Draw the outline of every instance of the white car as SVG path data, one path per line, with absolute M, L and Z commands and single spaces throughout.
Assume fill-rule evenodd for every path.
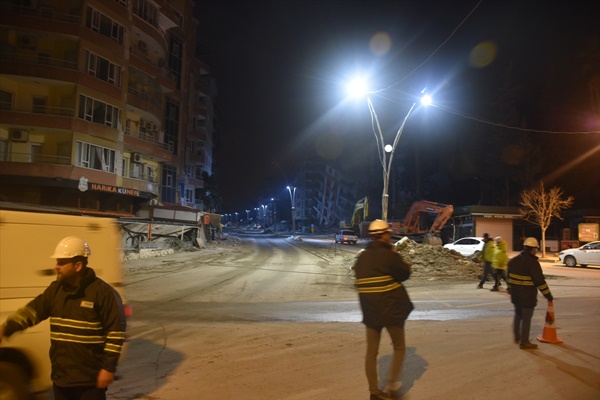
M 583 267 L 590 265 L 600 265 L 600 241 L 594 241 L 586 244 L 578 248 L 564 250 L 559 253 L 559 260 L 567 266 L 570 267 L 575 267 L 578 263 Z
M 482 237 L 466 237 L 456 240 L 455 242 L 449 243 L 443 246 L 444 248 L 455 251 L 459 253 L 464 256 L 470 256 L 481 252 L 483 249 L 485 243 Z
M 356 244 L 358 240 L 358 238 L 352 230 L 347 230 L 343 229 L 345 230 L 340 230 L 335 236 L 335 242 L 338 243 L 344 244 L 345 243 Z

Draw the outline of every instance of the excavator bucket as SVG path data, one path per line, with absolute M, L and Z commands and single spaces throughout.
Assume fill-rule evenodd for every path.
M 440 237 L 436 235 L 431 233 L 427 233 L 426 235 L 425 233 L 422 244 L 427 244 L 435 246 L 440 246 L 442 245 L 442 241 Z

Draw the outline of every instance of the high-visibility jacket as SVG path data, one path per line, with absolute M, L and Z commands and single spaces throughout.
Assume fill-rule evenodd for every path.
M 369 243 L 366 249 L 358 257 L 354 267 L 356 278 L 356 285 L 363 314 L 363 323 L 368 326 L 376 327 L 391 326 L 404 326 L 404 322 L 414 307 L 402 282 L 406 281 L 410 276 L 411 271 L 410 267 L 399 254 L 392 250 L 392 246 L 377 240 Z
M 59 282 L 55 281 L 42 293 L 6 320 L 3 334 L 8 337 L 17 331 L 23 330 L 49 318 L 50 322 L 50 337 L 51 341 L 50 354 L 52 369 L 51 380 L 59 387 L 95 386 L 100 369 L 115 373 L 124 342 L 126 325 L 122 302 L 118 293 L 108 284 L 96 276 L 92 268 L 85 268 L 88 270 L 77 288 L 71 288 Z
M 510 286 L 511 302 L 524 308 L 534 308 L 537 304 L 537 291 L 539 290 L 550 302 L 554 299 L 544 277 L 538 257 L 526 250 L 523 251 L 508 261 L 508 282 Z
M 490 264 L 493 260 L 495 246 L 492 239 L 487 239 L 482 250 L 482 257 L 481 257 L 484 262 L 490 262 Z
M 507 270 L 508 263 L 507 246 L 506 242 L 504 240 L 500 240 L 497 246 L 495 246 L 492 264 L 493 268 L 496 269 Z

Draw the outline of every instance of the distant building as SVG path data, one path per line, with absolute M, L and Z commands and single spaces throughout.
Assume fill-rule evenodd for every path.
M 195 58 L 197 21 L 193 17 L 194 0 L 169 1 L 163 0 L 51 0 L 23 1 L 0 2 L 0 200 L 65 207 L 115 215 L 132 215 L 144 204 L 182 205 L 203 209 L 197 192 L 203 188 L 202 172 L 212 173 L 214 139 L 212 97 L 216 93 L 207 65 Z
M 339 226 L 339 222 L 343 220 L 349 221 L 352 216 L 354 206 L 358 199 L 356 185 L 351 178 L 325 162 L 316 160 L 307 160 L 300 166 L 296 181 L 298 190 L 296 194 L 296 220 L 301 222 L 305 226 L 312 224 L 326 227 Z

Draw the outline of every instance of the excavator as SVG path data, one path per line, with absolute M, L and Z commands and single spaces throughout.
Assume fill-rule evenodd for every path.
M 453 206 L 424 200 L 413 202 L 403 221 L 391 223 L 392 233 L 392 237 L 399 238 L 406 236 L 413 240 L 426 244 L 435 245 L 442 245 L 442 241 L 440 237 L 440 232 L 442 228 L 450 218 L 454 210 Z M 429 224 L 431 219 L 429 214 L 438 214 L 431 225 Z
M 348 226 L 345 221 L 340 221 L 340 229 L 354 229 L 361 221 L 361 213 L 362 215 L 362 220 L 364 220 L 368 217 L 369 211 L 368 212 L 369 206 L 369 202 L 368 197 L 364 197 L 358 201 L 355 205 L 351 220 Z

